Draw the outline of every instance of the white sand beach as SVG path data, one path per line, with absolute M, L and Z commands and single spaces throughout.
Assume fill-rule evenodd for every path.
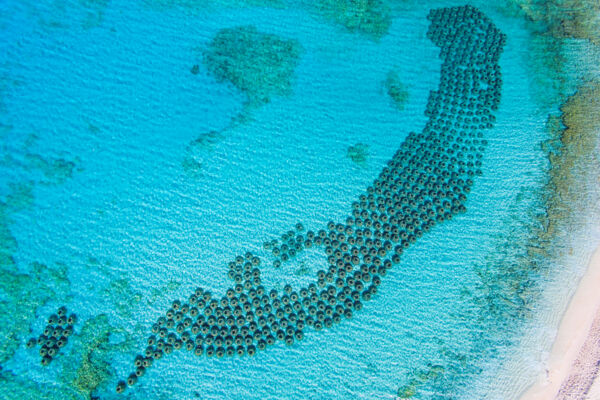
M 600 380 L 598 375 L 600 357 L 600 245 L 593 254 L 586 272 L 582 278 L 570 302 L 560 323 L 559 329 L 546 364 L 545 373 L 522 395 L 521 400 L 556 400 L 560 399 L 595 400 L 600 399 Z

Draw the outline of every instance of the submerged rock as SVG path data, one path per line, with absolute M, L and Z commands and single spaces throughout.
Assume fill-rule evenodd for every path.
M 562 38 L 573 38 L 590 40 L 594 45 L 600 45 L 600 19 L 597 17 L 600 12 L 600 3 L 596 0 L 513 0 L 516 5 L 524 12 L 528 19 L 534 22 L 542 22 L 549 33 L 555 37 Z
M 392 100 L 395 106 L 399 110 L 403 110 L 409 95 L 407 90 L 396 71 L 390 71 L 388 74 L 384 83 L 387 93 Z
M 544 107 L 554 108 L 558 105 L 565 102 L 568 96 L 576 89 L 573 85 L 574 80 L 569 78 L 571 71 L 570 59 L 580 51 L 578 42 L 571 39 L 580 39 L 587 40 L 596 46 L 600 44 L 600 19 L 596 17 L 600 11 L 600 3 L 594 0 L 513 0 L 506 5 L 517 9 L 516 15 L 524 17 L 529 23 L 528 27 L 534 33 L 527 44 L 529 48 L 523 52 L 527 63 L 532 70 L 530 82 L 538 102 Z
M 412 377 L 407 384 L 399 388 L 397 392 L 398 397 L 402 399 L 410 399 L 414 397 L 418 392 L 418 388 L 426 384 L 431 384 L 435 381 L 439 379 L 445 372 L 445 368 L 439 365 L 428 365 L 426 369 L 420 370 L 414 373 L 413 379 Z
M 36 310 L 54 298 L 65 298 L 69 291 L 70 284 L 66 275 L 66 267 L 59 265 L 52 268 L 40 263 L 31 263 L 29 273 L 5 273 L 0 281 L 0 295 L 3 301 L 0 301 L 0 363 L 4 362 L 11 358 L 22 339 L 28 335 L 30 327 L 36 317 Z
M 170 294 L 175 291 L 181 287 L 181 283 L 177 281 L 171 280 L 159 288 L 153 286 L 150 290 L 150 294 L 146 296 L 146 301 L 148 305 L 153 305 L 160 299 Z
M 584 176 L 594 173 L 594 168 L 590 168 L 589 163 L 593 162 L 597 167 L 598 161 L 596 151 L 597 133 L 600 129 L 600 122 L 597 117 L 600 112 L 600 80 L 593 80 L 582 84 L 574 94 L 568 98 L 561 108 L 562 113 L 561 120 L 565 128 L 554 132 L 559 143 L 558 152 L 549 154 L 550 168 L 550 173 L 548 205 L 548 228 L 556 232 L 556 224 L 577 213 L 578 209 L 588 192 L 583 183 L 585 181 Z
M 248 121 L 253 110 L 268 102 L 275 96 L 289 95 L 292 91 L 293 77 L 295 69 L 299 61 L 302 48 L 297 40 L 280 38 L 276 35 L 258 31 L 254 26 L 237 26 L 239 27 L 222 29 L 217 33 L 203 54 L 203 62 L 208 70 L 217 80 L 230 83 L 245 94 L 247 99 L 241 112 L 233 118 L 227 126 L 219 130 L 212 130 L 201 134 L 186 147 L 185 155 L 182 161 L 182 166 L 187 175 L 197 179 L 202 176 L 203 166 L 216 146 L 231 130 Z M 194 75 L 199 72 L 199 68 L 196 64 L 191 71 Z
M 347 157 L 357 164 L 363 166 L 368 161 L 369 155 L 369 146 L 365 144 L 361 143 L 356 144 L 348 147 L 347 152 Z
M 33 188 L 34 186 L 32 182 L 20 182 L 18 183 L 13 183 L 9 184 L 10 192 L 6 197 L 5 201 L 0 204 L 3 214 L 8 218 L 12 213 L 24 210 L 32 206 L 34 198 L 33 195 Z
M 112 358 L 116 353 L 129 350 L 131 344 L 128 337 L 119 342 L 112 341 L 112 335 L 123 333 L 123 331 L 111 325 L 106 314 L 101 314 L 85 322 L 79 335 L 74 338 L 76 344 L 70 353 L 61 378 L 64 384 L 74 389 L 83 398 L 91 398 L 92 394 L 103 388 L 114 375 L 115 371 L 111 363 Z
M 13 213 L 29 207 L 33 204 L 32 184 L 28 183 L 10 184 L 10 192 L 0 204 L 0 270 L 2 277 L 0 284 L 0 363 L 7 361 L 12 357 L 18 346 L 21 339 L 28 333 L 29 327 L 35 316 L 35 311 L 53 296 L 53 288 L 47 286 L 52 281 L 47 279 L 51 275 L 44 265 L 38 264 L 31 264 L 31 274 L 24 273 L 18 269 L 14 259 L 14 255 L 18 249 L 18 244 L 10 229 Z
M 227 28 L 219 31 L 203 54 L 203 61 L 207 69 L 220 81 L 228 81 L 248 96 L 248 101 L 252 104 L 268 102 L 273 96 L 290 94 L 291 90 L 294 71 L 300 59 L 302 48 L 297 40 L 289 39 L 284 39 L 276 35 L 258 31 L 254 26 L 240 26 L 233 28 Z
M 216 6 L 221 7 L 232 7 L 236 8 L 241 7 L 266 7 L 281 8 L 285 6 L 284 0 L 145 0 L 146 5 L 162 11 L 165 9 L 174 8 L 186 8 L 190 10 L 195 10 L 199 8 L 208 6 L 212 7 Z
M 9 216 L 8 211 L 5 206 L 0 205 L 0 269 L 5 273 L 15 271 L 13 256 L 17 248 L 17 242 L 16 240 L 10 231 L 9 226 Z
M 322 14 L 328 18 L 346 27 L 349 31 L 359 33 L 376 40 L 387 34 L 392 21 L 391 9 L 385 0 L 321 0 L 319 4 L 319 9 Z
M 102 293 L 109 299 L 114 310 L 120 315 L 124 317 L 131 317 L 134 310 L 140 303 L 142 299 L 142 294 L 132 288 L 128 280 L 124 278 L 112 280 L 108 287 Z
M 62 158 L 58 158 L 54 159 L 50 158 L 45 158 L 37 154 L 27 154 L 26 159 L 28 162 L 28 169 L 36 169 L 42 172 L 45 178 L 45 180 L 41 182 L 43 183 L 60 185 L 72 177 L 73 173 L 76 169 L 76 163 Z
M 197 139 L 191 141 L 186 148 L 185 157 L 182 163 L 185 172 L 192 177 L 201 176 L 203 164 L 210 155 L 216 146 L 224 137 L 221 131 L 211 131 L 199 135 Z
M 17 399 L 22 400 L 37 400 L 41 399 L 52 400 L 80 400 L 84 399 L 68 388 L 57 385 L 40 385 L 29 379 L 21 375 L 17 375 L 8 370 L 4 371 L 0 369 L 0 388 L 2 388 L 2 394 L 8 396 L 3 398 Z

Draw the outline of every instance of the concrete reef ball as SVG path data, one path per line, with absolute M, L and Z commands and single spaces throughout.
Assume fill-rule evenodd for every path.
M 335 325 L 359 312 L 366 302 L 374 298 L 384 277 L 408 247 L 436 225 L 466 211 L 465 204 L 475 176 L 482 174 L 482 156 L 487 143 L 482 134 L 493 127 L 501 93 L 502 77 L 498 62 L 507 38 L 483 13 L 471 6 L 432 9 L 427 18 L 431 22 L 426 36 L 439 48 L 442 61 L 440 82 L 437 90 L 431 92 L 425 110 L 428 121 L 421 134 L 411 132 L 371 186 L 352 203 L 350 213 L 343 223 L 328 222 L 325 228 L 315 231 L 305 231 L 301 222 L 278 239 L 265 242 L 262 246 L 275 257 L 274 267 L 280 266 L 307 248 L 306 241 L 323 251 L 328 266 L 316 273 L 316 281 L 296 291 L 291 285 L 285 285 L 282 292 L 264 287 L 261 281 L 261 258 L 249 252 L 236 258 L 228 264 L 228 276 L 235 284 L 221 297 L 199 287 L 186 301 L 176 299 L 169 310 L 153 324 L 145 352 L 135 357 L 133 370 L 126 381 L 127 386 L 135 384 L 152 362 L 176 350 L 185 349 L 209 357 L 253 356 L 257 351 L 280 342 L 290 346 L 303 339 L 305 328 L 311 327 L 318 331 Z M 117 384 L 116 392 L 123 392 L 126 386 L 123 380 Z M 41 357 L 48 357 L 50 347 L 41 349 Z M 54 346 L 53 338 L 43 338 Z M 61 309 L 57 316 L 67 314 Z
M 39 353 L 41 360 L 41 365 L 48 366 L 59 353 L 59 350 L 67 345 L 69 336 L 73 333 L 73 326 L 77 321 L 76 315 L 72 314 L 67 318 L 67 310 L 66 306 L 60 306 L 55 314 L 51 314 L 47 320 L 48 323 L 38 338 L 30 338 L 26 343 L 26 348 L 31 349 L 40 346 Z

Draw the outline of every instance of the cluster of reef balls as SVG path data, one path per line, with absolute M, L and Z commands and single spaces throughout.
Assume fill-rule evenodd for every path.
M 73 327 L 77 321 L 77 317 L 74 313 L 67 316 L 67 308 L 64 306 L 60 306 L 56 313 L 51 315 L 48 319 L 48 325 L 44 328 L 43 333 L 36 338 L 30 338 L 26 343 L 27 348 L 33 348 L 40 345 L 39 353 L 41 357 L 41 364 L 47 367 L 59 353 L 60 349 L 67 345 L 68 339 L 74 332 Z
M 275 259 L 272 264 L 276 268 L 280 267 L 283 263 L 292 259 L 299 253 L 306 248 L 310 248 L 314 245 L 322 245 L 321 237 L 316 236 L 315 232 L 308 230 L 304 236 L 302 233 L 304 227 L 302 223 L 296 223 L 295 230 L 291 230 L 281 235 L 280 239 L 274 239 L 263 243 L 264 250 L 270 250 Z M 229 277 L 235 280 L 235 270 L 230 268 Z
M 230 261 L 228 276 L 235 284 L 221 297 L 199 287 L 185 302 L 176 299 L 170 308 L 152 327 L 145 351 L 134 359 L 135 370 L 128 379 L 117 384 L 117 392 L 123 392 L 128 384 L 132 386 L 154 361 L 176 350 L 186 349 L 199 356 L 215 357 L 252 355 L 279 341 L 290 345 L 302 339 L 307 326 L 318 330 L 331 327 L 352 316 L 376 294 L 382 279 L 394 265 L 399 263 L 403 251 L 437 224 L 465 211 L 465 202 L 473 184 L 472 178 L 480 172 L 481 161 L 486 142 L 483 138 L 483 131 L 492 127 L 495 119 L 492 113 L 500 102 L 501 74 L 498 62 L 506 38 L 484 14 L 470 6 L 434 9 L 427 16 L 431 22 L 427 35 L 441 50 L 442 68 L 441 80 L 438 90 L 431 92 L 426 110 L 429 120 L 421 134 L 410 133 L 399 149 L 370 187 L 352 205 L 352 212 L 343 223 L 329 222 L 325 228 L 313 234 L 300 235 L 301 226 L 283 238 L 284 244 L 270 242 L 271 251 L 278 249 L 278 260 L 284 262 L 282 254 L 290 254 L 292 241 L 295 255 L 308 244 L 323 248 L 329 267 L 317 273 L 315 282 L 297 290 L 289 285 L 284 286 L 283 293 L 265 288 L 261 283 L 260 258 L 249 252 Z

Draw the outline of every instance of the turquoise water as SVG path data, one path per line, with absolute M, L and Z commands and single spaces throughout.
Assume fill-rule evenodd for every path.
M 350 29 L 311 4 L 141 1 L 122 4 L 101 1 L 7 2 L 1 4 L 0 122 L 2 146 L 2 297 L 1 398 L 54 398 L 209 399 L 389 399 L 409 395 L 421 399 L 514 398 L 519 394 L 509 387 L 497 398 L 493 371 L 501 368 L 517 346 L 521 326 L 533 315 L 532 307 L 521 307 L 502 284 L 512 279 L 534 280 L 541 288 L 549 276 L 539 273 L 503 276 L 503 243 L 527 236 L 526 222 L 543 209 L 536 192 L 543 184 L 547 159 L 540 142 L 547 140 L 547 109 L 534 98 L 531 67 L 524 60 L 531 34 L 524 21 L 495 6 L 478 5 L 508 38 L 500 63 L 504 84 L 494 129 L 484 131 L 488 142 L 481 169 L 466 203 L 467 212 L 435 227 L 405 251 L 400 262 L 387 273 L 375 297 L 351 318 L 325 331 L 305 330 L 304 339 L 288 347 L 280 341 L 251 357 L 209 358 L 180 350 L 157 361 L 124 396 L 115 393 L 115 384 L 132 373 L 134 356 L 143 351 L 153 323 L 167 310 L 174 299 L 185 300 L 199 285 L 221 297 L 230 286 L 227 263 L 248 250 L 260 256 L 263 286 L 281 291 L 286 283 L 305 287 L 327 263 L 321 252 L 310 249 L 278 269 L 272 266 L 263 245 L 302 222 L 306 229 L 323 229 L 329 220 L 344 221 L 357 197 L 370 185 L 410 132 L 420 132 L 428 121 L 424 112 L 430 90 L 436 90 L 440 77 L 439 49 L 426 38 L 428 10 L 461 2 L 431 2 L 424 6 L 391 4 L 384 35 Z M 293 73 L 265 101 L 251 101 L 266 88 L 260 82 L 244 91 L 212 74 L 203 56 L 220 29 L 250 25 L 295 47 L 298 56 L 287 60 Z M 72 336 L 49 366 L 42 366 L 37 349 L 26 349 L 27 340 L 42 333 L 48 317 L 63 304 L 79 316 Z M 408 94 L 401 105 L 392 101 L 385 82 L 393 70 Z M 357 145 L 363 152 L 350 158 L 349 147 Z

